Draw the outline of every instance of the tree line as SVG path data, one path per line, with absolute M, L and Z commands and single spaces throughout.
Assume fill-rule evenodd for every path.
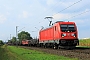
M 7 40 L 9 41 L 7 42 L 14 43 L 18 41 L 21 42 L 23 40 L 29 40 L 33 38 L 31 37 L 30 33 L 24 31 L 20 31 L 22 32 L 18 33 L 18 38 L 14 37 L 13 36 L 11 40 Z

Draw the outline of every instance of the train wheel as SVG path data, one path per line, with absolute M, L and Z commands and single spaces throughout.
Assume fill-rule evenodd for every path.
M 54 45 L 53 47 L 54 49 L 58 49 L 58 45 Z
M 45 44 L 44 46 L 43 44 L 43 48 L 46 48 Z
M 49 44 L 47 42 L 45 45 L 45 48 L 49 48 Z

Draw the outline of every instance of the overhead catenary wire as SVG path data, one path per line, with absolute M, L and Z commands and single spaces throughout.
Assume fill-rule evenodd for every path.
M 61 2 L 56 2 L 55 5 L 51 6 L 49 9 L 53 8 L 51 11 L 55 10 L 54 9 L 53 7 L 57 5 L 57 4 Z M 43 22 L 43 20 L 39 22 L 39 23 Z M 47 15 L 51 12 L 45 14 L 47 14 Z M 41 16 L 43 14 L 42 12 Z M 44 11 L 44 13 L 45 13 L 45 12 Z M 41 19 L 41 18 L 40 17 L 40 19 Z
M 64 11 L 68 9 L 69 8 L 70 8 L 75 5 L 82 1 L 83 0 L 80 0 L 72 4 L 65 8 L 53 15 L 51 15 L 51 17 L 57 14 L 59 14 L 59 13 Z M 83 12 L 74 16 L 73 16 L 69 18 L 74 18 L 75 17 L 83 14 L 88 12 L 90 11 L 87 11 Z M 45 22 L 43 20 L 38 23 Z M 52 11 L 55 9 L 51 10 Z M 55 5 L 56 5 L 56 4 L 55 3 Z M 44 13 L 45 13 L 45 12 L 44 11 Z M 41 19 L 41 18 L 40 17 L 40 19 Z M 36 27 L 36 26 L 35 25 L 35 27 Z
M 57 14 L 58 14 L 63 11 L 69 8 L 82 1 L 83 0 L 78 0 L 80 1 L 75 2 L 67 7 L 65 8 L 53 15 L 51 17 Z M 44 21 L 40 21 L 39 23 L 43 22 Z
M 53 15 L 51 15 L 51 17 L 59 13 L 68 9 L 69 8 L 82 1 L 83 0 L 78 0 L 80 1 L 75 2 L 67 7 L 63 9 L 57 13 Z M 43 22 L 43 20 L 39 22 L 39 25 L 42 21 Z M 55 6 L 57 4 L 56 2 Z M 36 26 L 35 25 L 35 27 L 36 27 Z
M 50 8 L 49 9 L 51 9 L 52 7 L 56 6 L 58 3 L 60 3 L 60 2 L 57 2 Z M 39 22 L 39 24 L 44 21 L 43 20 Z M 54 10 L 54 8 L 51 11 L 53 11 Z M 45 14 L 49 14 L 50 12 Z M 41 14 L 42 15 L 43 13 Z M 44 16 L 43 19 L 44 19 Z M 39 18 L 42 19 L 42 18 Z M 45 13 L 45 12 L 44 12 Z M 35 27 L 36 27 L 36 26 Z
M 63 9 L 57 13 L 53 15 L 51 16 L 53 16 L 69 8 L 78 3 L 82 1 L 83 0 L 80 0 L 76 2 L 67 7 Z
M 82 12 L 78 14 L 71 17 L 67 18 L 67 20 L 75 17 L 79 16 L 88 12 L 90 12 L 90 10 L 88 10 L 83 12 Z

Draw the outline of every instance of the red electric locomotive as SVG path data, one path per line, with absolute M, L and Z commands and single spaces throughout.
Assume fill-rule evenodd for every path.
M 77 27 L 75 23 L 73 22 L 68 22 L 58 21 L 55 23 L 50 27 L 45 29 L 41 29 L 39 33 L 39 44 L 44 46 L 47 47 L 59 48 L 60 47 L 71 48 L 77 46 L 75 45 L 79 45 L 78 34 Z

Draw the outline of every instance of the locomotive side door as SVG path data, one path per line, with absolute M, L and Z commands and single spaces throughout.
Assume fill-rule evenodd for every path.
M 58 40 L 59 36 L 59 30 L 58 25 L 54 27 L 54 40 Z
M 54 34 L 54 40 L 56 40 L 56 26 L 54 26 L 53 34 L 54 32 L 53 36 Z

